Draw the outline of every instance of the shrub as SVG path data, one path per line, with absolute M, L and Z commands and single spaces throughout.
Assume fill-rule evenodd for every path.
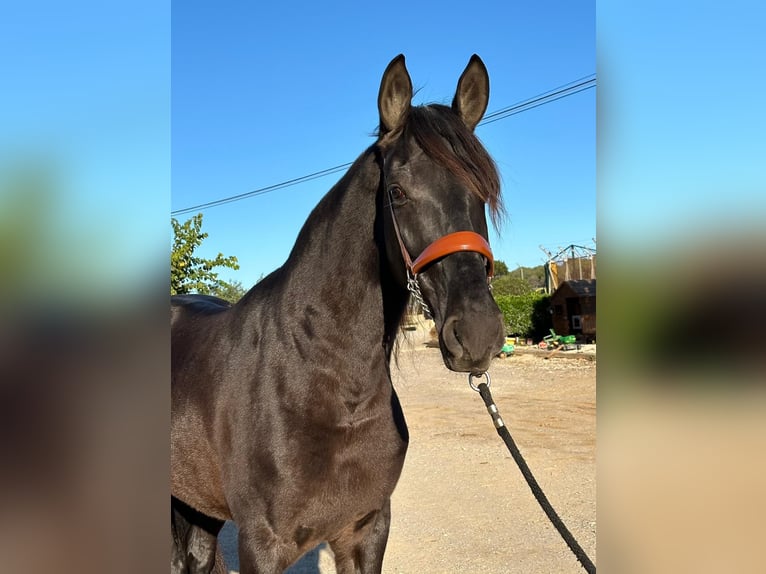
M 534 292 L 521 295 L 495 295 L 495 299 L 503 315 L 506 333 L 538 339 L 547 334 L 552 322 L 549 310 L 550 304 L 550 296 L 539 293 Z
M 492 283 L 493 293 L 497 296 L 506 296 L 511 295 L 513 296 L 526 294 L 532 292 L 533 290 L 529 283 L 525 280 L 522 280 L 518 275 L 505 274 L 494 279 Z

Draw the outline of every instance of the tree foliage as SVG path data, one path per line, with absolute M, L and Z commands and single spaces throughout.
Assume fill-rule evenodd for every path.
M 507 265 L 504 261 L 500 260 L 494 260 L 494 276 L 497 278 L 507 274 L 508 273 L 508 269 Z
M 247 290 L 240 281 L 231 281 L 229 282 L 219 281 L 219 284 L 215 286 L 210 290 L 209 294 L 213 295 L 230 302 L 235 303 L 246 294 Z
M 208 294 L 220 296 L 220 293 L 227 293 L 230 297 L 235 286 L 218 278 L 218 273 L 212 269 L 222 267 L 238 270 L 239 265 L 235 256 L 226 257 L 220 252 L 215 259 L 208 259 L 197 256 L 193 253 L 209 235 L 201 230 L 203 214 L 199 213 L 183 223 L 179 223 L 175 218 L 171 219 L 173 231 L 173 241 L 170 261 L 171 265 L 171 295 L 193 293 Z
M 518 267 L 512 270 L 508 268 L 507 264 L 501 260 L 495 260 L 494 264 L 495 268 L 495 280 L 492 285 L 500 285 L 501 294 L 520 294 L 540 288 L 545 287 L 545 273 L 544 266 L 540 265 L 535 267 Z

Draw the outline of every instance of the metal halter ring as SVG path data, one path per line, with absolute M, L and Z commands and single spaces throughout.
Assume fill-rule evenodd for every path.
M 473 380 L 476 376 L 476 378 L 486 377 L 486 384 L 488 388 L 491 386 L 491 380 L 487 371 L 482 373 L 470 373 L 468 379 L 469 385 L 475 392 L 480 392 L 478 386 L 474 385 Z

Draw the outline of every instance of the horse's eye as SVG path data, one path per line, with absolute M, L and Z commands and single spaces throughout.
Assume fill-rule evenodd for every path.
M 392 201 L 399 203 L 406 201 L 406 195 L 402 189 L 402 188 L 396 185 L 392 185 L 389 189 L 389 191 Z

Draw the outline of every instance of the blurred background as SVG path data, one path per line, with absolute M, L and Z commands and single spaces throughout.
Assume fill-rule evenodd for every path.
M 169 339 L 167 325 L 170 159 L 169 113 L 170 87 L 170 5 L 162 2 L 103 3 L 78 1 L 67 3 L 35 1 L 4 6 L 0 18 L 0 67 L 3 71 L 0 104 L 0 552 L 6 572 L 125 572 L 167 570 L 169 423 Z
M 599 566 L 606 572 L 758 572 L 763 566 L 758 554 L 763 525 L 765 464 L 760 454 L 766 446 L 765 394 L 766 368 L 761 342 L 766 316 L 766 226 L 766 168 L 766 114 L 759 98 L 766 78 L 755 71 L 766 46 L 758 30 L 765 11 L 757 2 L 735 2 L 725 5 L 650 2 L 632 6 L 611 2 L 597 2 L 598 104 L 598 224 L 600 241 L 598 406 Z

